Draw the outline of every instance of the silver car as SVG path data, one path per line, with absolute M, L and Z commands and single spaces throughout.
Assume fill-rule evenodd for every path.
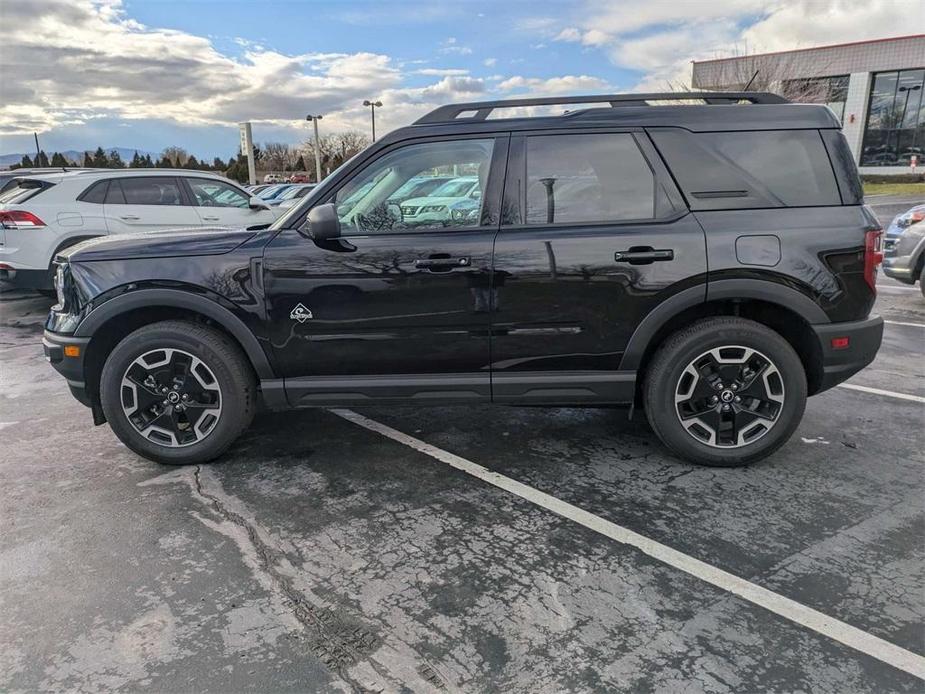
M 883 261 L 883 271 L 886 276 L 914 285 L 917 280 L 925 297 L 925 220 L 906 227 L 893 243 L 886 248 Z

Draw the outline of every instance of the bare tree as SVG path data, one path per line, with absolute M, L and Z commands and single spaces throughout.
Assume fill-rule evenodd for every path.
M 317 144 L 324 170 L 332 170 L 354 155 L 368 146 L 370 142 L 367 136 L 358 131 L 347 131 L 340 133 L 321 136 Z M 314 160 L 314 156 L 316 144 L 314 138 L 310 138 L 301 145 L 305 162 L 310 162 Z
M 189 154 L 184 148 L 177 146 L 169 146 L 162 151 L 161 155 L 161 159 L 168 159 L 175 168 L 184 166 L 189 158 Z
M 278 142 L 267 142 L 262 145 L 263 158 L 262 163 L 266 169 L 272 171 L 284 171 L 290 168 L 293 161 L 293 149 L 289 144 Z

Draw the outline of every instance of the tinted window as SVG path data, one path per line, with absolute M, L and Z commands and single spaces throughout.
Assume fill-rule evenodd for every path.
M 479 224 L 482 198 L 488 177 L 494 141 L 490 139 L 424 143 L 405 146 L 382 156 L 364 169 L 338 190 L 333 199 L 345 233 L 370 233 L 427 229 L 473 227 Z M 442 186 L 431 192 L 432 203 L 426 198 L 408 198 L 400 202 L 389 199 L 413 179 L 439 178 Z
M 664 156 L 687 197 L 693 210 L 763 207 L 837 205 L 841 202 L 831 165 L 819 132 L 814 130 L 708 133 L 691 133 L 679 129 L 651 130 L 651 136 Z
M 220 181 L 204 179 L 192 179 L 187 179 L 192 190 L 196 205 L 203 207 L 229 207 L 246 208 L 249 204 L 249 197 L 233 186 Z
M 0 195 L 0 204 L 20 204 L 37 195 L 49 188 L 53 187 L 54 184 L 44 181 L 26 179 L 14 180 L 7 183 Z
M 168 177 L 134 177 L 113 180 L 106 200 L 106 204 L 162 205 L 181 205 L 182 201 L 178 184 L 175 179 Z M 119 191 L 114 191 L 118 182 Z
M 110 181 L 105 180 L 97 182 L 92 185 L 77 198 L 82 202 L 102 204 L 105 200 L 107 191 Z
M 653 218 L 655 211 L 655 178 L 631 134 L 591 134 L 536 136 L 527 139 L 526 158 L 527 179 L 526 202 L 527 224 L 568 223 L 588 223 Z

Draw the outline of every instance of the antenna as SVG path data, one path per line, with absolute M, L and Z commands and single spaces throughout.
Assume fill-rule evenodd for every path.
M 743 88 L 742 91 L 748 91 L 749 88 L 758 75 L 760 70 L 758 69 L 757 68 L 755 72 L 750 79 Z

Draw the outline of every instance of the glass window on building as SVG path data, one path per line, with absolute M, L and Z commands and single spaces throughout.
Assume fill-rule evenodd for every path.
M 874 75 L 860 161 L 860 166 L 909 166 L 912 156 L 916 155 L 920 166 L 925 160 L 925 79 L 925 68 L 878 73 Z
M 849 74 L 829 77 L 783 80 L 781 92 L 787 99 L 799 103 L 826 104 L 841 122 L 843 118 L 848 89 Z

